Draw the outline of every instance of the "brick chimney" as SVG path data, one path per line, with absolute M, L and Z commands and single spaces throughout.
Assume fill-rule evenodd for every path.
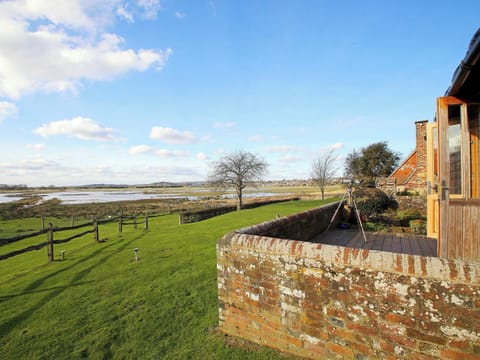
M 427 142 L 427 126 L 428 120 L 423 120 L 415 122 L 416 136 L 416 162 L 417 172 L 416 174 L 417 180 L 423 180 L 423 183 L 426 184 L 426 172 L 427 156 L 426 152 Z

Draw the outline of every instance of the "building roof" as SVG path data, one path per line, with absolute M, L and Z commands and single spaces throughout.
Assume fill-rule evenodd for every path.
M 464 59 L 461 61 L 453 75 L 452 82 L 445 95 L 457 97 L 465 101 L 476 102 L 480 102 L 480 27 L 472 38 L 472 39 Z
M 416 172 L 416 158 L 417 152 L 415 148 L 401 163 L 387 178 L 395 178 L 397 181 L 397 185 L 405 185 L 412 177 Z

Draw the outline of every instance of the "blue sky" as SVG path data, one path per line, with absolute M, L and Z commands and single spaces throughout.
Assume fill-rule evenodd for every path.
M 257 153 L 270 164 L 268 179 L 309 178 L 313 159 L 335 147 L 341 175 L 345 155 L 377 141 L 387 141 L 391 149 L 405 156 L 414 149 L 414 121 L 434 118 L 436 96 L 441 96 L 449 86 L 454 70 L 464 56 L 469 42 L 479 26 L 480 1 L 324 1 L 130 0 L 30 0 L 0 2 L 0 184 L 69 185 L 96 183 L 146 183 L 160 181 L 205 181 L 211 162 L 238 148 Z

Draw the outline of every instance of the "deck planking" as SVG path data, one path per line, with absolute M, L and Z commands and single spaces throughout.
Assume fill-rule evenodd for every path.
M 322 233 L 313 238 L 311 242 L 354 248 L 390 252 L 433 257 L 437 257 L 437 245 L 436 240 L 421 236 L 409 235 L 405 235 L 370 233 L 366 233 L 367 242 L 365 242 L 361 232 L 349 229 L 347 230 L 334 230 Z

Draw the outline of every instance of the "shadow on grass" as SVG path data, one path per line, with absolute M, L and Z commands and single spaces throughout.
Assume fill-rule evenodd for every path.
M 43 289 L 31 291 L 26 291 L 21 293 L 2 296 L 0 296 L 0 302 L 9 300 L 13 298 L 18 297 L 24 296 L 37 293 L 46 292 L 61 289 L 66 289 L 70 287 L 77 286 L 85 285 L 94 282 L 92 281 L 83 281 L 85 282 L 72 283 L 68 285 L 63 286 L 59 286 Z
M 117 254 L 125 250 L 131 243 L 140 239 L 144 234 L 136 237 L 120 246 L 116 251 L 100 258 L 93 264 L 73 277 L 68 285 L 50 288 L 52 291 L 26 310 L 0 325 L 0 333 L 4 337 L 10 333 L 14 328 L 20 325 L 28 319 L 43 306 L 53 299 L 60 295 L 66 289 L 72 286 L 77 286 L 81 284 L 80 280 L 83 278 L 95 268 L 104 262 L 106 259 L 114 254 Z M 41 290 L 35 290 L 40 286 L 48 279 L 53 277 L 60 273 L 73 268 L 89 260 L 103 252 L 107 249 L 115 245 L 119 244 L 115 242 L 97 250 L 91 255 L 82 259 L 71 265 L 65 268 L 60 269 L 42 278 L 35 281 L 31 284 L 20 294 L 3 296 L 6 301 L 9 298 L 46 291 L 45 289 Z

